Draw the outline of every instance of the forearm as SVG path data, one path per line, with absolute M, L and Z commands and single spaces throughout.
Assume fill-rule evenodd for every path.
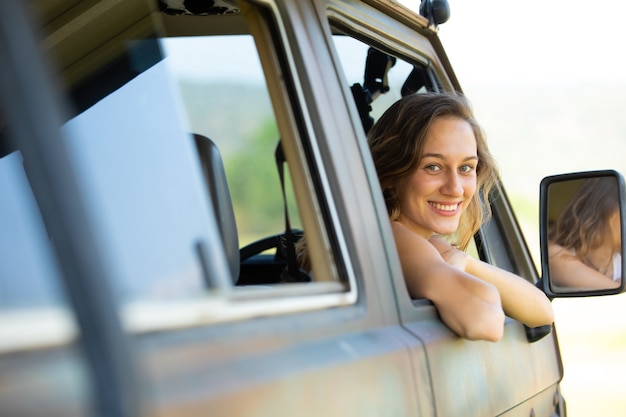
M 550 274 L 551 280 L 557 285 L 563 287 L 570 287 L 584 289 L 596 289 L 617 288 L 619 285 L 619 281 L 615 281 L 583 263 L 579 259 L 567 254 L 557 254 L 549 257 Z
M 423 296 L 431 300 L 436 307 L 443 322 L 459 336 L 472 340 L 478 340 L 497 341 L 502 337 L 505 317 L 499 293 L 496 287 L 464 272 L 456 270 L 448 270 L 446 275 L 438 274 L 438 279 L 422 281 Z
M 499 291 L 504 311 L 508 316 L 520 321 L 530 327 L 534 327 L 551 324 L 554 320 L 554 315 L 550 301 L 545 294 L 529 282 L 522 278 L 516 275 L 474 258 L 470 257 L 467 266 L 467 272 L 495 286 Z
M 442 321 L 456 334 L 460 337 L 470 340 L 482 340 L 495 342 L 501 339 L 504 329 L 504 314 L 500 306 L 492 305 L 484 305 L 478 310 L 474 309 L 467 314 L 458 315 L 460 313 L 439 305 L 437 308 Z
M 455 265 L 447 262 L 433 244 L 407 229 L 399 222 L 391 222 L 407 288 L 412 298 L 428 298 L 435 305 L 442 320 L 451 330 L 461 337 L 474 340 L 498 341 L 503 335 L 504 314 L 498 290 L 492 285 L 465 272 L 462 265 Z M 437 241 L 439 247 L 446 247 L 445 241 Z

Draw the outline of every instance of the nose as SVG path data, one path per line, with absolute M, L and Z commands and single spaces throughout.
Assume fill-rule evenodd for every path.
M 445 181 L 441 188 L 441 192 L 445 195 L 455 197 L 459 197 L 463 195 L 463 190 L 462 181 L 458 172 L 454 171 L 449 171 L 446 176 Z

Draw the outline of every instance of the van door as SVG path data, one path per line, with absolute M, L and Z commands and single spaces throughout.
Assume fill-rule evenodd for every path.
M 429 380 L 417 380 L 418 384 L 430 383 L 432 387 L 435 415 L 444 416 L 532 415 L 543 416 L 559 415 L 564 412 L 559 391 L 562 369 L 556 336 L 552 333 L 533 343 L 529 342 L 524 325 L 507 317 L 504 338 L 497 343 L 460 339 L 441 322 L 433 305 L 427 300 L 411 300 L 407 292 L 398 262 L 393 239 L 389 233 L 383 233 L 401 318 L 405 328 L 424 344 L 428 365 Z M 373 122 L 389 105 L 405 94 L 426 91 L 461 90 L 436 35 L 428 30 L 419 16 L 413 16 L 415 26 L 425 26 L 417 30 L 402 23 L 409 12 L 399 8 L 361 8 L 357 18 L 348 6 L 341 2 L 330 2 L 325 12 L 331 28 L 337 63 L 344 77 L 344 91 L 367 86 L 369 76 L 365 70 L 366 58 L 373 48 L 379 54 L 389 56 L 390 68 L 383 78 L 380 73 L 376 78 L 387 80 L 389 89 L 365 107 L 354 94 L 356 105 L 354 109 L 363 126 Z M 499 189 L 493 204 L 494 217 L 477 236 L 479 244 L 473 249 L 482 259 L 518 274 L 535 284 L 537 276 L 525 244 L 503 190 Z M 376 189 L 378 184 L 374 174 L 371 186 Z M 386 224 L 387 219 L 381 216 L 380 223 Z

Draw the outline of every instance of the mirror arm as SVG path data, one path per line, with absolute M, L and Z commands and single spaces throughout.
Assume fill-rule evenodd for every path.
M 538 341 L 548 335 L 552 332 L 553 325 L 553 324 L 535 327 L 529 327 L 524 325 L 528 342 L 533 343 Z

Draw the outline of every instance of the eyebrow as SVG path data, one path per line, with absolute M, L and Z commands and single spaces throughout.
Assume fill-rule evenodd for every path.
M 439 153 L 425 153 L 427 154 L 423 154 L 421 158 L 431 157 L 441 159 L 446 159 L 444 155 Z M 463 159 L 463 161 L 476 160 L 480 159 L 475 155 L 471 155 L 473 156 L 469 156 Z

